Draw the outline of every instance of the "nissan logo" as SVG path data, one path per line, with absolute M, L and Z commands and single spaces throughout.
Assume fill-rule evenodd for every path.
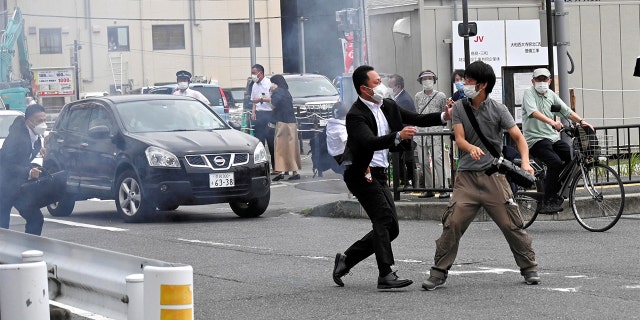
M 219 167 L 221 167 L 225 165 L 226 161 L 222 156 L 216 156 L 214 159 L 214 164 Z

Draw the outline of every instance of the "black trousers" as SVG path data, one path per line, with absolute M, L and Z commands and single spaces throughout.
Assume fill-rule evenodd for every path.
M 345 252 L 347 266 L 350 268 L 371 255 L 375 254 L 380 276 L 384 276 L 390 273 L 394 260 L 391 243 L 399 235 L 399 228 L 396 210 L 392 194 L 387 182 L 387 175 L 384 168 L 371 168 L 372 181 L 368 182 L 365 177 L 365 172 L 357 172 L 348 166 L 343 175 L 348 188 L 358 200 L 366 212 L 372 223 L 372 230 L 361 239 L 352 244 Z
M 571 160 L 571 149 L 568 143 L 561 140 L 559 140 L 554 143 L 547 139 L 542 139 L 534 144 L 530 149 L 530 156 L 545 163 L 547 170 L 544 185 L 545 194 L 544 199 L 545 201 L 553 198 L 554 194 L 558 192 L 561 186 L 559 180 L 559 175 L 565 167 Z

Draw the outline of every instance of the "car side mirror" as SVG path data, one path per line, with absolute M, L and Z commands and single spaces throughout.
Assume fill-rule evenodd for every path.
M 89 137 L 96 139 L 105 139 L 110 137 L 110 130 L 107 126 L 103 125 L 99 125 L 97 126 L 91 127 L 88 132 Z
M 552 112 L 559 112 L 561 110 L 561 106 L 558 104 L 554 104 L 550 106 L 552 107 L 550 108 Z

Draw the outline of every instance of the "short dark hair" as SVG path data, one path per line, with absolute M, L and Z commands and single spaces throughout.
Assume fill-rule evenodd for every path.
M 485 91 L 487 96 L 491 93 L 496 81 L 496 77 L 492 67 L 489 65 L 479 60 L 472 63 L 466 68 L 465 73 L 465 78 L 470 78 L 476 80 L 477 84 L 486 83 L 487 85 Z
M 354 70 L 352 77 L 354 87 L 358 95 L 360 95 L 360 86 L 364 85 L 366 86 L 368 79 L 369 81 L 368 72 L 370 71 L 374 71 L 374 68 L 368 65 L 361 65 Z
M 264 73 L 264 67 L 260 64 L 255 64 L 252 66 L 252 70 L 254 68 L 263 73 Z
M 44 107 L 42 105 L 38 104 L 32 104 L 27 107 L 25 111 L 25 118 L 27 119 L 31 118 L 34 114 L 42 112 L 46 112 Z
M 451 80 L 452 83 L 455 83 L 455 78 L 457 74 L 460 78 L 464 79 L 465 74 L 465 70 L 463 69 L 455 69 L 453 72 Z
M 398 74 L 394 74 L 389 78 L 394 79 L 395 79 L 395 84 L 401 88 L 403 89 L 405 85 L 404 86 L 404 81 L 403 77 Z

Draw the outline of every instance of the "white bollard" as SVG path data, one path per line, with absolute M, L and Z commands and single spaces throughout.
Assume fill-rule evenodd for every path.
M 182 320 L 192 320 L 194 317 L 193 302 L 193 270 L 191 266 L 171 267 L 164 267 L 144 266 L 144 320 L 159 320 L 163 319 Z
M 46 264 L 42 259 L 43 254 L 39 251 L 30 250 L 23 253 L 23 261 L 32 261 L 25 263 L 0 265 L 0 318 L 7 319 L 50 320 L 48 285 Z
M 126 284 L 126 290 L 128 298 L 127 315 L 127 319 L 132 320 L 139 320 L 144 319 L 144 274 L 131 274 L 125 278 Z

